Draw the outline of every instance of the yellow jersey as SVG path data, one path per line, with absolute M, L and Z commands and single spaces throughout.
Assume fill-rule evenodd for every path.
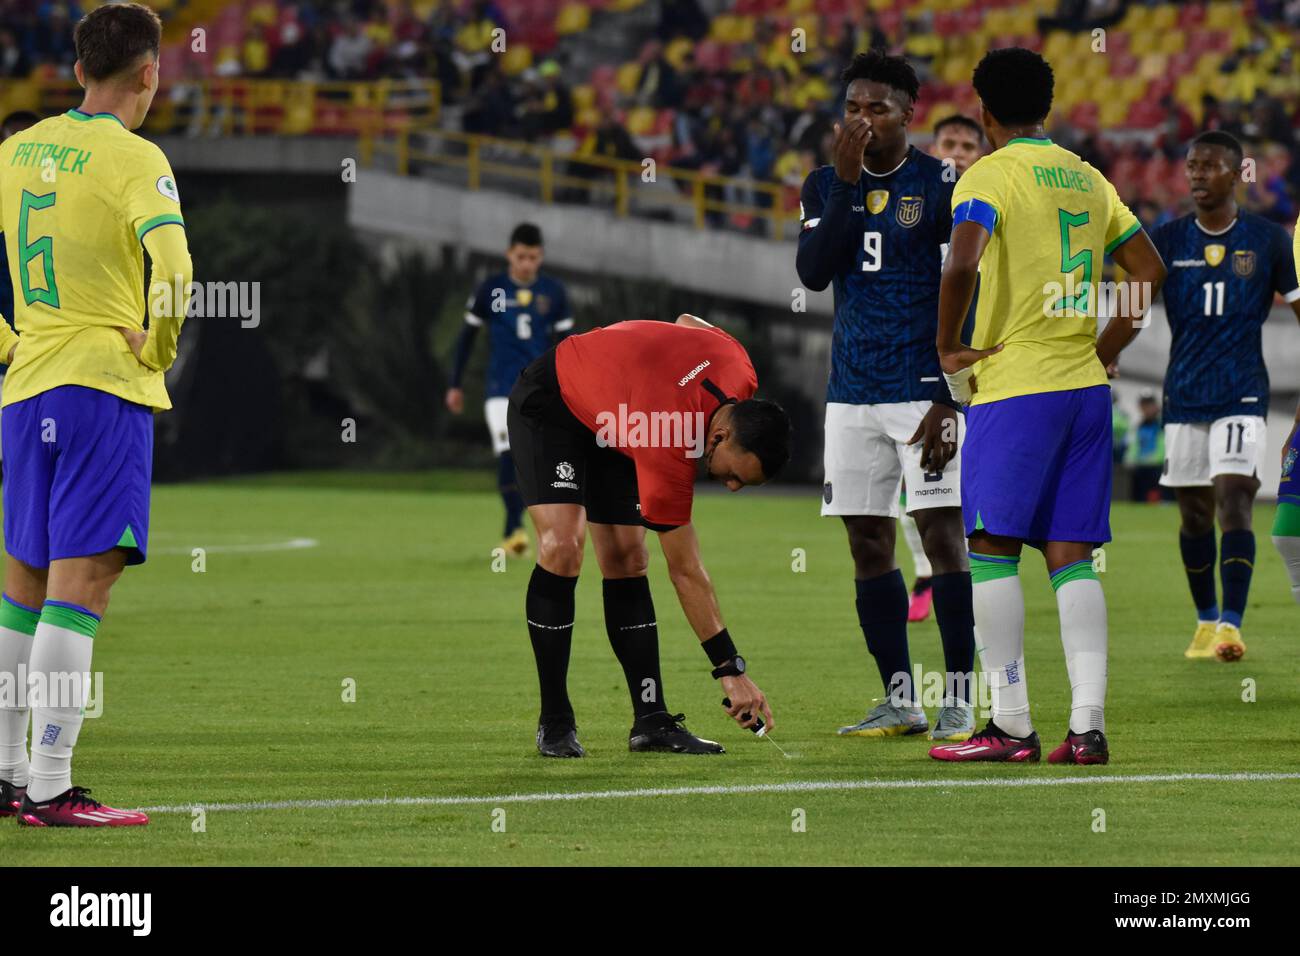
M 14 294 L 18 349 L 4 382 L 3 405 L 13 404 L 64 384 L 94 388 L 155 409 L 171 408 L 162 373 L 139 362 L 117 327 L 143 331 L 146 310 L 142 240 L 153 229 L 183 225 L 179 197 L 170 165 L 159 147 L 127 130 L 113 113 L 88 114 L 73 110 L 31 126 L 0 144 L 0 230 L 4 233 Z M 6 358 L 15 338 L 7 327 L 0 331 L 0 360 Z
M 972 346 L 981 349 L 1004 343 L 1004 350 L 975 364 L 976 391 L 971 404 L 980 404 L 1028 394 L 1084 388 L 1108 382 L 1105 371 L 1096 355 L 1098 286 L 1104 256 L 1141 229 L 1137 219 L 1119 198 L 1114 188 L 1091 164 L 1047 139 L 1018 138 L 974 163 L 957 181 L 952 198 L 953 210 L 974 199 L 992 209 L 993 227 L 979 267 L 980 279 Z

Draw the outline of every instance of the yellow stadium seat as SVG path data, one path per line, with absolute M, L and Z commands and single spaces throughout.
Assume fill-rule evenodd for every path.
M 950 58 L 944 57 L 940 65 L 940 74 L 943 81 L 948 84 L 961 84 L 969 81 L 971 76 L 971 67 L 968 61 L 963 58 L 954 57 Z
M 647 135 L 653 131 L 656 118 L 656 111 L 649 107 L 636 107 L 628 112 L 625 123 L 626 130 L 634 136 L 640 136 Z
M 1168 55 L 1172 55 L 1184 51 L 1186 44 L 1186 38 L 1184 34 L 1176 30 L 1168 30 L 1160 34 L 1157 44 L 1158 52 Z
M 1229 29 L 1238 23 L 1241 17 L 1241 10 L 1239 4 L 1232 2 L 1213 2 L 1208 4 L 1204 24 L 1205 28 L 1219 31 Z
M 1118 85 L 1118 95 L 1126 104 L 1130 104 L 1143 95 L 1148 85 L 1148 80 L 1138 75 L 1122 78 Z
M 506 51 L 501 58 L 501 65 L 504 72 L 508 75 L 513 76 L 521 73 L 532 65 L 532 51 L 526 46 L 522 44 L 509 44 Z
M 1109 76 L 1110 62 L 1106 55 L 1090 53 L 1082 62 L 1082 69 L 1078 72 L 1091 81 L 1095 82 Z
M 1033 7 L 1023 6 L 1014 10 L 1009 27 L 1009 32 L 1018 35 L 1029 35 L 1037 32 L 1037 23 L 1038 13 Z
M 1138 75 L 1148 79 L 1156 79 L 1164 76 L 1167 70 L 1167 57 L 1160 53 L 1148 53 L 1141 58 L 1139 66 Z
M 641 64 L 634 62 L 621 65 L 616 73 L 616 87 L 622 93 L 629 95 L 634 94 L 641 79 Z
M 1119 24 L 1119 28 L 1127 32 L 1136 33 L 1149 32 L 1151 28 L 1152 13 L 1151 8 L 1138 4 L 1131 4 Z
M 1197 76 L 1208 80 L 1218 75 L 1223 61 L 1223 54 L 1208 52 L 1198 58 L 1193 71 Z
M 1045 58 L 1052 62 L 1062 61 L 1070 56 L 1071 38 L 1069 34 L 1062 31 L 1051 31 L 1048 35 L 1043 48 L 1043 54 Z
M 576 2 L 571 2 L 562 7 L 556 19 L 555 26 L 556 33 L 560 36 L 566 36 L 581 32 L 587 29 L 590 21 L 590 9 L 584 4 Z
M 1130 104 L 1115 100 L 1100 102 L 1098 117 L 1099 124 L 1103 127 L 1111 127 L 1122 126 L 1125 122 Z
M 1151 8 L 1150 21 L 1151 28 L 1158 31 L 1165 31 L 1173 28 L 1177 25 L 1178 13 L 1176 4 L 1169 3 Z
M 679 69 L 683 66 L 686 57 L 694 48 L 693 42 L 684 37 L 678 37 L 672 41 L 665 47 L 664 54 L 666 60 L 675 68 Z

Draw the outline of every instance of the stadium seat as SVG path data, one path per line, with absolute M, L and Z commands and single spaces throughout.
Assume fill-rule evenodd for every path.
M 588 28 L 590 21 L 590 8 L 583 3 L 571 2 L 561 8 L 555 22 L 555 33 L 560 36 L 566 36 L 582 32 Z

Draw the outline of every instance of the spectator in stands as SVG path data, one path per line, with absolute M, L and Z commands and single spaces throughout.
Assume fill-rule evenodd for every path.
M 660 9 L 659 36 L 665 42 L 680 36 L 696 41 L 703 39 L 709 32 L 710 22 L 700 6 L 698 0 L 661 0 Z
M 1291 162 L 1290 153 L 1285 147 L 1275 144 L 1266 145 L 1257 161 L 1255 181 L 1247 183 L 1247 205 L 1251 210 L 1264 217 L 1285 226 L 1289 226 L 1296 221 L 1296 205 L 1291 196 L 1287 179 L 1287 172 Z
M 36 58 L 57 67 L 61 73 L 70 75 L 72 66 L 76 59 L 76 53 L 73 43 L 73 25 L 82 18 L 82 9 L 76 3 L 48 2 L 39 6 L 37 24 L 33 37 Z
M 519 108 L 520 131 L 523 138 L 530 141 L 543 137 L 549 137 L 572 126 L 574 117 L 571 93 L 561 78 L 561 67 L 553 60 L 548 60 L 539 67 L 536 74 L 539 82 L 522 101 Z
M 0 77 L 11 78 L 24 78 L 29 74 L 31 67 L 28 56 L 19 45 L 14 31 L 7 29 L 0 29 Z
M 331 74 L 338 79 L 349 80 L 360 79 L 365 75 L 372 44 L 361 23 L 350 17 L 344 24 L 342 29 L 334 38 L 329 50 L 328 63 Z
M 1148 390 L 1140 395 L 1138 421 L 1133 427 L 1124 460 L 1131 473 L 1131 500 L 1137 502 L 1158 502 L 1164 497 L 1159 481 L 1163 468 L 1165 454 L 1164 433 L 1159 402 L 1154 391 Z
M 635 97 L 638 104 L 661 108 L 675 109 L 682 104 L 685 92 L 681 85 L 677 71 L 664 55 L 663 45 L 657 41 L 651 41 L 643 47 L 638 59 L 641 67 Z
M 1172 95 L 1167 93 L 1160 99 L 1160 106 L 1165 115 L 1165 120 L 1159 129 L 1158 138 L 1158 146 L 1168 158 L 1182 160 L 1186 153 L 1186 145 L 1198 131 L 1196 124 L 1190 113 Z
M 515 109 L 513 94 L 505 76 L 497 63 L 493 62 L 490 69 L 485 72 L 479 86 L 471 95 L 462 114 L 462 128 L 464 132 L 496 136 L 501 136 L 512 126 Z
M 1112 460 L 1115 465 L 1123 464 L 1129 443 L 1130 418 L 1120 405 L 1118 393 L 1112 390 Z

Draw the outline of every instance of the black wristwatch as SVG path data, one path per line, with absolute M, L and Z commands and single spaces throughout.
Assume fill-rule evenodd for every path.
M 743 657 L 738 654 L 711 671 L 713 679 L 729 676 L 734 677 L 741 676 L 746 672 L 746 663 Z

